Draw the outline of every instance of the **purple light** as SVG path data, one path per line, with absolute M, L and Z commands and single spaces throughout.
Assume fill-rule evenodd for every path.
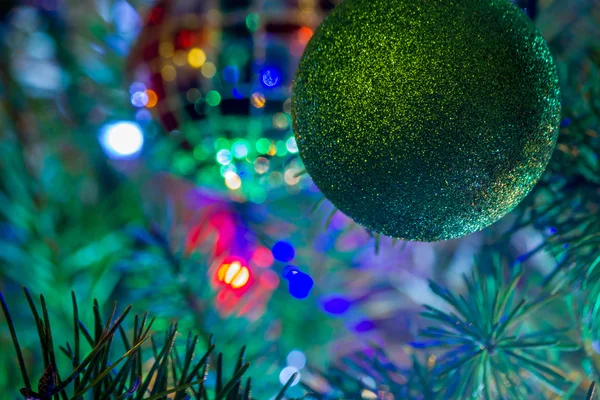
M 371 321 L 367 320 L 364 320 L 355 325 L 354 330 L 361 333 L 363 332 L 367 332 L 375 328 L 375 324 Z

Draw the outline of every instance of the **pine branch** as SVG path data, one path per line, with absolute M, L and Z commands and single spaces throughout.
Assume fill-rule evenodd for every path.
M 38 328 L 40 347 L 46 368 L 38 383 L 37 392 L 32 386 L 14 323 L 2 293 L 0 293 L 0 304 L 9 328 L 25 387 L 20 391 L 24 399 L 45 400 L 59 397 L 63 399 L 81 400 L 88 398 L 107 400 L 134 398 L 141 400 L 159 400 L 175 395 L 174 399 L 184 399 L 190 390 L 196 398 L 213 398 L 217 400 L 249 400 L 250 379 L 243 386 L 242 379 L 250 365 L 244 362 L 245 348 L 241 351 L 232 378 L 223 379 L 222 354 L 218 355 L 216 388 L 211 389 L 205 384 L 210 355 L 215 348 L 212 344 L 198 361 L 194 361 L 194 352 L 197 346 L 198 336 L 188 336 L 185 352 L 180 359 L 174 347 L 178 335 L 177 324 L 173 324 L 167 329 L 165 341 L 159 346 L 150 332 L 152 321 L 146 325 L 147 313 L 143 316 L 142 322 L 138 323 L 139 317 L 135 316 L 133 335 L 129 338 L 123 324 L 132 306 L 127 307 L 124 312 L 113 321 L 116 314 L 116 303 L 112 309 L 108 319 L 104 320 L 95 301 L 94 308 L 95 334 L 91 335 L 83 322 L 78 320 L 79 312 L 75 295 L 72 294 L 75 348 L 68 342 L 61 349 L 71 362 L 73 369 L 67 377 L 61 380 L 53 344 L 50 314 L 41 295 L 43 321 L 40 317 L 35 304 L 27 289 L 23 288 L 25 296 L 30 305 L 32 314 Z M 143 344 L 152 340 L 155 357 L 148 370 L 142 371 L 142 365 L 149 364 L 141 361 L 144 353 Z M 126 351 L 114 361 L 110 361 L 114 343 L 120 337 Z M 79 363 L 81 333 L 93 349 Z M 275 397 L 281 400 L 294 379 L 294 375 Z

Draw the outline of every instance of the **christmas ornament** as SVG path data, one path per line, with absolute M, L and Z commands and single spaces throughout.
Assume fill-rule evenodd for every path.
M 507 0 L 466 0 L 455 2 L 436 0 L 346 0 L 329 15 L 315 33 L 301 59 L 294 83 L 292 104 L 293 126 L 301 156 L 308 172 L 325 196 L 341 211 L 370 230 L 386 235 L 414 241 L 432 241 L 456 238 L 486 227 L 513 209 L 534 186 L 548 163 L 557 139 L 560 110 L 559 90 L 555 66 L 546 43 L 522 11 Z

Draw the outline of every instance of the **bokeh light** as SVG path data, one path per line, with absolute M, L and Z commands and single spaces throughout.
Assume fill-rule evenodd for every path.
M 278 260 L 282 262 L 288 262 L 294 259 L 295 253 L 294 247 L 290 243 L 283 241 L 279 241 L 273 246 L 272 250 L 273 256 Z
M 305 355 L 302 351 L 298 350 L 292 350 L 288 355 L 286 359 L 288 365 L 294 367 L 299 370 L 303 368 L 306 364 L 307 360 Z
M 261 75 L 261 81 L 264 86 L 268 88 L 270 88 L 274 87 L 278 85 L 281 79 L 281 74 L 276 68 L 272 67 L 264 70 Z
M 286 384 L 289 379 L 296 373 L 297 373 L 297 375 L 293 382 L 292 381 L 291 386 L 294 386 L 298 384 L 300 380 L 300 374 L 298 369 L 292 366 L 288 366 L 284 368 L 283 368 L 279 375 L 279 380 L 282 385 Z
M 139 125 L 133 122 L 127 121 L 123 121 L 105 125 L 101 130 L 99 140 L 104 151 L 109 158 L 116 159 L 131 159 L 136 157 L 141 152 L 144 142 L 144 136 Z
M 149 88 L 146 92 L 147 100 L 146 104 L 145 104 L 147 108 L 152 108 L 156 106 L 158 102 L 158 98 L 157 93 L 150 89 Z
M 327 312 L 334 315 L 339 315 L 343 314 L 348 310 L 350 306 L 350 302 L 346 298 L 340 297 L 332 297 L 325 299 L 322 303 L 323 309 Z
M 222 264 L 218 270 L 217 274 L 218 280 L 230 286 L 235 289 L 243 288 L 249 281 L 250 277 L 250 273 L 247 267 L 243 266 L 240 261 L 234 261 L 230 263 L 226 263 Z
M 251 103 L 254 107 L 258 108 L 262 108 L 266 105 L 266 100 L 265 96 L 261 93 L 256 92 L 252 95 L 251 99 Z
M 189 52 L 187 58 L 189 64 L 194 68 L 199 68 L 203 66 L 206 61 L 206 55 L 204 51 L 202 49 L 198 48 L 192 48 Z

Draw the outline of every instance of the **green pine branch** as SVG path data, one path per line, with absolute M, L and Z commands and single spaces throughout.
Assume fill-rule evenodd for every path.
M 180 335 L 176 322 L 170 325 L 165 334 L 165 339 L 160 346 L 151 331 L 154 320 L 148 318 L 148 313 L 134 317 L 133 332 L 128 334 L 123 324 L 130 313 L 131 305 L 117 316 L 117 304 L 113 305 L 109 318 L 103 319 L 97 302 L 93 303 L 94 321 L 91 331 L 79 318 L 79 310 L 75 294 L 72 292 L 73 314 L 73 338 L 68 339 L 53 337 L 50 316 L 43 296 L 39 296 L 41 312 L 27 289 L 23 288 L 39 338 L 39 345 L 45 369 L 35 388 L 19 340 L 15 324 L 3 295 L 0 292 L 0 304 L 9 329 L 24 386 L 20 391 L 25 400 L 81 400 L 85 399 L 102 400 L 116 400 L 129 398 L 137 400 L 155 400 L 171 398 L 175 400 L 212 398 L 216 400 L 250 400 L 251 380 L 241 381 L 249 366 L 245 359 L 245 347 L 240 353 L 232 376 L 228 379 L 223 376 L 222 354 L 217 355 L 215 388 L 209 388 L 205 381 L 210 367 L 210 357 L 215 348 L 213 342 L 197 361 L 195 357 L 199 336 L 188 334 L 183 355 L 179 355 L 175 344 Z M 60 374 L 56 344 L 59 340 L 65 344 L 57 347 L 73 367 L 69 374 Z M 296 376 L 292 377 L 274 398 L 281 400 Z M 144 357 L 143 344 L 151 343 L 153 357 Z M 125 351 L 115 359 L 115 343 L 120 341 Z M 91 350 L 83 357 L 83 349 L 89 346 Z

